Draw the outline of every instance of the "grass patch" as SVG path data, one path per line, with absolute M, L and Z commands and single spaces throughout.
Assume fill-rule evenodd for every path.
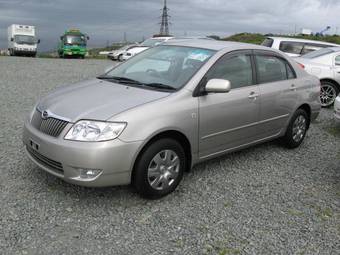
M 241 253 L 241 251 L 239 249 L 235 248 L 222 248 L 224 249 L 220 250 L 218 254 L 221 255 L 236 255 Z
M 340 128 L 338 127 L 329 127 L 325 129 L 327 130 L 326 131 L 330 134 L 337 137 L 340 137 Z
M 287 211 L 289 215 L 294 216 L 298 216 L 299 217 L 304 215 L 304 213 L 298 210 L 292 209 L 288 209 L 288 211 Z

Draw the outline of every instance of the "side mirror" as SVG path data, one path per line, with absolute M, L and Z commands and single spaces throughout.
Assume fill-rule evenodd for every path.
M 11 41 L 13 42 L 14 40 L 13 36 L 10 40 Z
M 60 36 L 60 40 L 63 40 L 64 37 L 62 36 Z
M 230 92 L 231 88 L 231 84 L 229 80 L 219 79 L 212 79 L 210 80 L 209 80 L 205 87 L 205 92 L 210 93 L 226 93 Z
M 37 43 L 40 44 L 41 40 L 39 39 L 38 38 Z
M 88 36 L 86 36 L 87 40 L 90 40 L 90 37 Z

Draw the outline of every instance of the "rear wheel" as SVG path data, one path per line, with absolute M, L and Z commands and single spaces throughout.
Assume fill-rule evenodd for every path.
M 338 94 L 339 94 L 339 90 L 335 84 L 331 82 L 327 81 L 322 81 L 321 84 L 321 89 L 320 96 L 321 106 L 324 107 L 329 107 L 333 105 Z
M 174 191 L 182 179 L 184 170 L 186 166 L 186 160 L 185 153 L 181 145 L 176 140 L 165 138 L 156 141 L 147 147 L 142 153 L 136 163 L 133 176 L 133 185 L 141 196 L 154 199 L 165 196 Z
M 285 135 L 282 139 L 282 140 L 286 147 L 291 148 L 296 148 L 300 146 L 300 145 L 303 141 L 306 135 L 309 125 L 309 120 L 310 122 L 307 112 L 302 109 L 298 109 L 294 114 L 292 117 L 287 129 Z

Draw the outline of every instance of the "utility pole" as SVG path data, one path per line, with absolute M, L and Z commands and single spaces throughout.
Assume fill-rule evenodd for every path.
M 127 35 L 125 31 L 124 33 L 123 42 L 126 43 L 127 41 Z
M 161 23 L 160 31 L 159 35 L 164 36 L 168 36 L 169 34 L 169 20 L 170 16 L 168 14 L 169 9 L 167 7 L 167 2 L 168 1 L 164 0 L 164 5 L 161 19 Z

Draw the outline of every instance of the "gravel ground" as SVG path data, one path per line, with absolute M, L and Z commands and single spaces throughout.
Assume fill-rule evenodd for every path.
M 83 188 L 66 183 L 40 170 L 25 157 L 21 139 L 22 127 L 25 116 L 32 108 L 38 97 L 59 86 L 75 82 L 100 74 L 112 62 L 104 60 L 61 60 L 0 57 L 0 114 L 1 118 L 0 139 L 0 254 L 7 254 L 285 254 L 340 254 L 340 126 L 332 121 L 332 110 L 323 110 L 317 122 L 313 124 L 303 145 L 297 150 L 287 150 L 275 142 L 268 143 L 222 157 L 197 166 L 190 173 L 186 174 L 182 183 L 172 195 L 157 201 L 149 201 L 141 198 L 129 187 L 121 187 L 98 189 Z

